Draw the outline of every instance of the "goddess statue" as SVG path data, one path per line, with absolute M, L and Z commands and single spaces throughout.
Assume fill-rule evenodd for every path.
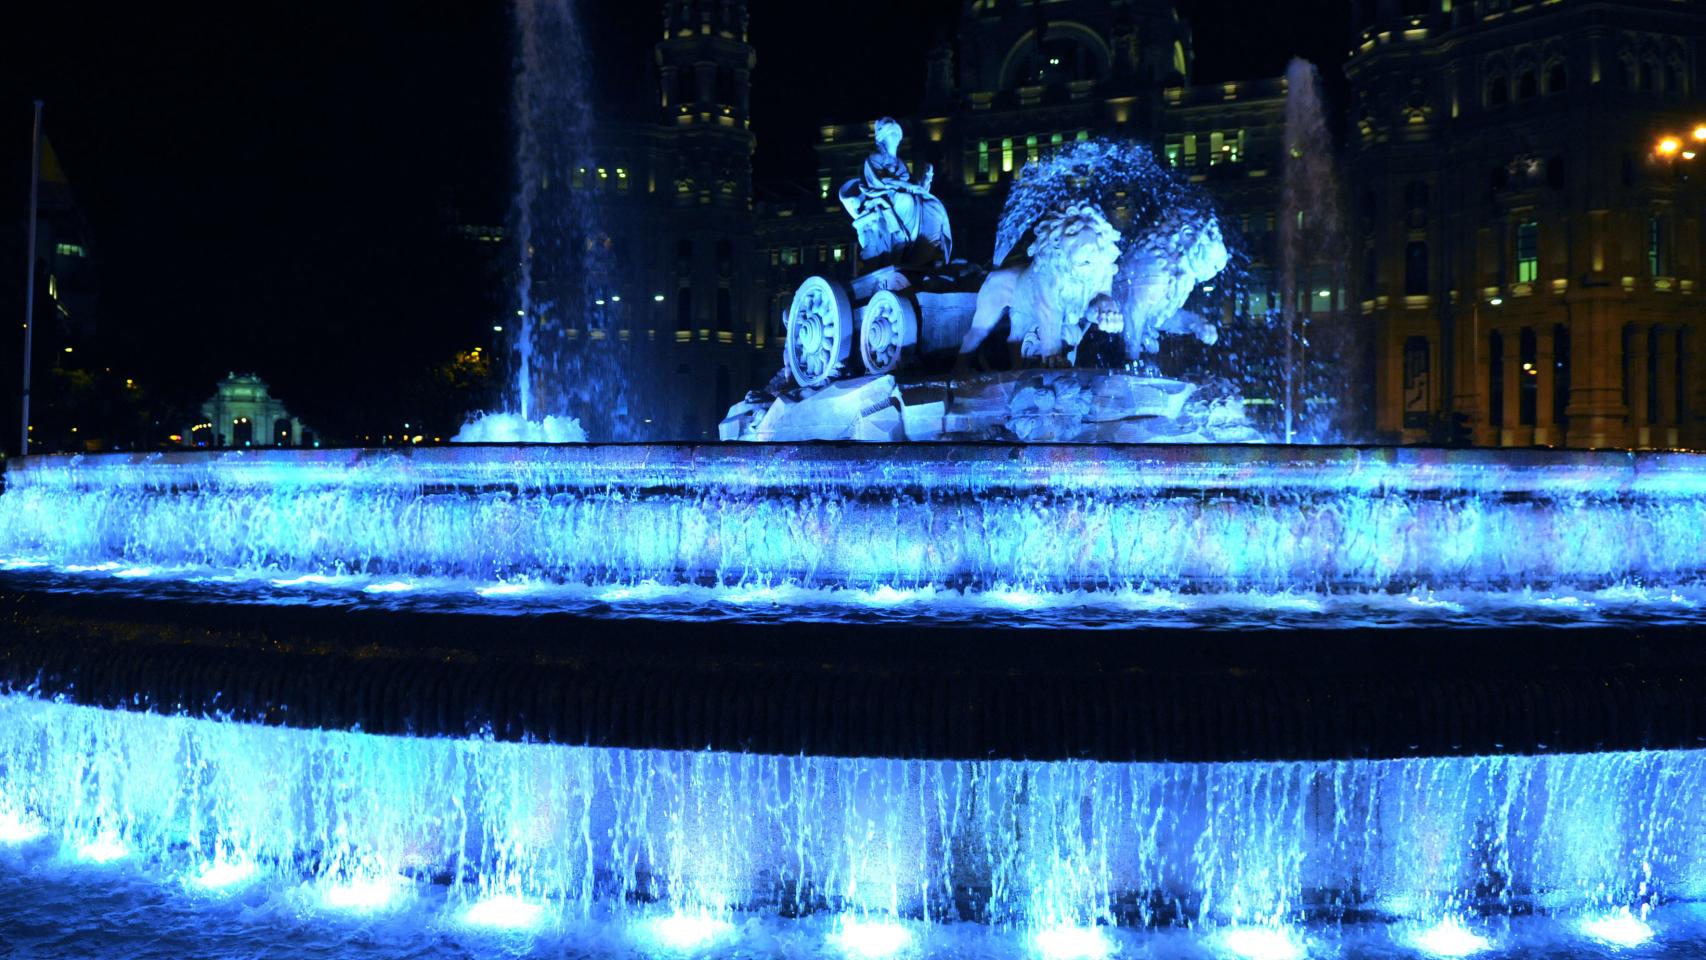
M 903 135 L 899 122 L 885 116 L 874 124 L 875 151 L 865 161 L 862 178 L 847 181 L 839 190 L 839 199 L 853 219 L 860 246 L 860 258 L 865 269 L 881 266 L 925 268 L 950 261 L 952 240 L 948 215 L 942 202 L 930 192 L 934 170 L 926 163 L 920 180 L 914 183 L 909 168 L 896 154 Z

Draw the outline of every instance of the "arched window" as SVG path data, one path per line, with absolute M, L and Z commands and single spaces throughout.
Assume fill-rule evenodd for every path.
M 1519 100 L 1524 101 L 1533 99 L 1539 95 L 1538 77 L 1534 69 L 1524 69 L 1519 76 L 1517 86 L 1517 96 Z
M 1406 185 L 1405 192 L 1406 221 L 1408 227 L 1414 229 L 1424 227 L 1428 221 L 1429 199 L 1429 189 L 1427 183 L 1420 181 L 1412 181 Z
M 722 105 L 733 106 L 737 104 L 737 87 L 735 73 L 732 68 L 725 66 L 717 68 L 716 85 L 717 102 Z
M 1665 68 L 1664 75 L 1665 91 L 1674 96 L 1684 96 L 1687 94 L 1685 76 L 1680 64 L 1672 60 Z
M 1653 91 L 1657 89 L 1656 65 L 1651 59 L 1640 62 L 1638 75 L 1637 88 L 1642 90 Z
M 677 69 L 675 100 L 678 105 L 692 105 L 698 101 L 696 71 L 693 65 L 683 65 Z
M 1426 241 L 1412 241 L 1405 246 L 1405 296 L 1419 296 L 1428 294 L 1428 251 Z
M 732 295 L 729 286 L 722 285 L 717 288 L 716 301 L 716 323 L 718 332 L 732 332 L 733 326 Z
M 678 332 L 691 331 L 693 324 L 692 287 L 684 284 L 678 288 L 676 300 L 677 306 L 677 317 L 676 328 Z
M 1547 78 L 1547 94 L 1555 94 L 1567 91 L 1569 84 L 1568 68 L 1561 60 L 1553 63 L 1548 69 Z
M 1495 108 L 1505 106 L 1509 101 L 1510 91 L 1508 77 L 1502 70 L 1495 70 L 1489 76 L 1487 83 L 1485 101 L 1488 107 Z
M 723 238 L 718 241 L 716 248 L 717 268 L 719 275 L 725 279 L 733 275 L 733 255 L 731 242 L 727 238 Z

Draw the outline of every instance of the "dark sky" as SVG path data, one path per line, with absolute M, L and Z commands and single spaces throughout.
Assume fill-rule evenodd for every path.
M 46 127 L 90 222 L 101 275 L 102 347 L 139 378 L 189 400 L 207 395 L 215 378 L 232 369 L 262 372 L 305 418 L 344 425 L 391 414 L 398 385 L 485 331 L 505 302 L 497 277 L 471 276 L 467 258 L 441 230 L 453 208 L 462 220 L 502 221 L 508 187 L 509 20 L 505 5 L 493 0 L 425 0 L 132 4 L 59 0 L 10 6 L 0 33 L 0 268 L 0 310 L 21 314 L 21 254 L 31 97 L 46 99 Z M 925 49 L 952 32 L 960 0 L 752 0 L 752 34 L 759 53 L 753 108 L 760 182 L 811 178 L 810 144 L 819 123 L 906 112 L 919 98 Z M 1344 0 L 1287 3 L 1180 0 L 1195 29 L 1200 80 L 1276 75 L 1295 52 L 1335 66 L 1345 47 Z M 647 0 L 582 0 L 602 99 L 616 112 L 649 102 L 649 49 L 661 28 L 660 3 Z M 0 363 L 15 363 L 18 347 L 0 341 Z

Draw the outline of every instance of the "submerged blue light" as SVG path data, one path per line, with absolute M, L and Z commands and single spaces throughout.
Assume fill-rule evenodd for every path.
M 1458 918 L 1449 916 L 1436 923 L 1413 931 L 1407 939 L 1408 944 L 1425 956 L 1453 960 L 1472 956 L 1490 949 L 1493 945 L 1488 938 L 1472 931 Z
M 911 948 L 916 940 L 913 933 L 906 925 L 892 920 L 855 919 L 843 919 L 830 940 L 844 955 L 865 960 L 881 960 L 901 954 Z
M 1615 947 L 1628 948 L 1639 946 L 1653 939 L 1654 931 L 1648 923 L 1624 907 L 1611 912 L 1582 919 L 1577 926 L 1582 934 L 1592 939 Z
M 461 920 L 466 926 L 501 931 L 524 931 L 537 928 L 546 916 L 545 905 L 511 894 L 497 894 L 478 900 L 466 908 L 461 915 Z
M 1216 939 L 1217 945 L 1223 953 L 1238 960 L 1302 960 L 1307 952 L 1303 939 L 1296 931 L 1281 927 L 1236 927 L 1222 932 Z

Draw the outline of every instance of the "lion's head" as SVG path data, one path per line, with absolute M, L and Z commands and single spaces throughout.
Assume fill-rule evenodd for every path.
M 1084 317 L 1091 300 L 1098 295 L 1110 292 L 1120 259 L 1119 234 L 1108 222 L 1098 207 L 1088 202 L 1078 202 L 1066 206 L 1034 226 L 1035 239 L 1028 249 L 1031 260 L 1030 270 L 1043 277 L 1063 320 L 1069 323 Z

